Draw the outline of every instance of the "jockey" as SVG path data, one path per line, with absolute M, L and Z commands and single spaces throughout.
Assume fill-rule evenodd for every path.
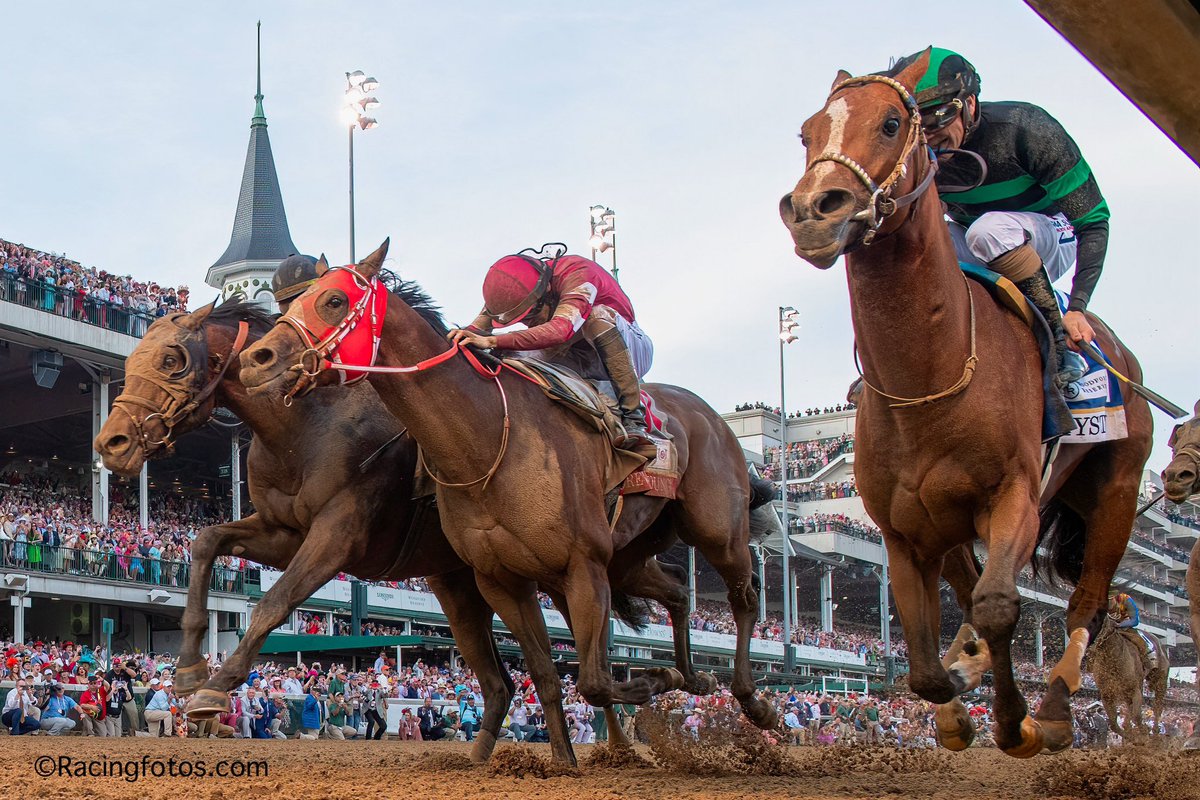
M 1102 270 L 1109 237 L 1109 209 L 1092 172 L 1076 144 L 1059 122 L 1039 106 L 1021 102 L 978 102 L 981 80 L 974 67 L 958 53 L 933 47 L 928 70 L 914 89 L 928 144 L 941 154 L 937 184 L 951 221 L 951 231 L 960 261 L 983 265 L 1011 279 L 1041 312 L 1054 338 L 1057 354 L 1056 382 L 1060 390 L 1082 378 L 1087 364 L 1075 351 L 1079 342 L 1092 342 L 1096 334 L 1084 314 Z M 1075 265 L 1067 313 L 1062 315 L 1050 285 Z M 916 54 L 900 60 L 889 73 L 894 74 L 921 55 Z M 975 155 L 955 155 L 956 150 Z
M 316 270 L 317 259 L 307 255 L 293 254 L 280 262 L 271 278 L 272 293 L 281 313 L 286 313 L 292 301 L 306 290 L 318 278 Z
M 547 355 L 547 360 L 568 361 L 586 377 L 610 378 L 613 383 L 627 436 L 619 446 L 652 459 L 658 450 L 648 436 L 638 380 L 651 368 L 653 344 L 636 322 L 632 304 L 612 275 L 597 263 L 581 256 L 561 254 L 545 259 L 540 252 L 528 251 L 503 257 L 491 266 L 483 282 L 484 308 L 468 329 L 452 329 L 449 340 L 482 348 L 515 351 L 561 350 Z M 587 366 L 595 361 L 591 353 L 593 347 L 607 375 L 588 375 Z M 492 335 L 493 328 L 504 328 L 523 322 L 527 329 Z
M 1128 639 L 1136 644 L 1146 673 L 1151 672 L 1156 666 L 1155 661 L 1150 652 L 1148 641 L 1136 630 L 1140 622 L 1140 615 L 1138 607 L 1134 600 L 1127 594 L 1123 592 L 1117 592 L 1111 599 L 1108 612 L 1116 627 L 1122 631 Z

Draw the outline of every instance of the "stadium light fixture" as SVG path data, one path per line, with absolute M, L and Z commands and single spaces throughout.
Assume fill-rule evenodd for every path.
M 590 225 L 589 246 L 591 250 L 591 259 L 595 261 L 597 253 L 612 251 L 612 264 L 611 271 L 615 280 L 619 281 L 619 274 L 616 260 L 615 213 L 611 208 L 600 204 L 590 206 Z
M 379 106 L 380 101 L 370 94 L 379 87 L 379 81 L 373 77 L 368 77 L 361 69 L 346 73 L 345 105 L 342 116 L 343 123 L 347 125 L 349 133 L 349 197 L 350 263 L 355 263 L 354 165 L 354 133 L 356 128 L 365 131 L 378 127 L 378 120 L 365 113 Z
M 797 340 L 798 336 L 796 333 L 800 326 L 799 319 L 799 312 L 795 309 L 791 307 L 784 307 L 780 309 L 780 324 L 779 337 L 782 343 L 789 344 Z

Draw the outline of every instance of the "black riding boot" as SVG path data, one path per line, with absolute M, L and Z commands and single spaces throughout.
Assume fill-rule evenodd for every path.
M 600 356 L 613 383 L 626 434 L 625 440 L 617 444 L 623 449 L 632 451 L 650 460 L 657 457 L 657 445 L 649 438 L 640 393 L 640 383 L 627 347 L 617 328 L 611 328 L 596 336 L 592 343 Z
M 1053 357 L 1054 387 L 1057 391 L 1052 394 L 1055 407 L 1047 410 L 1047 416 L 1052 420 L 1055 434 L 1061 435 L 1073 430 L 1074 421 L 1062 393 L 1067 386 L 1081 379 L 1083 374 L 1075 365 L 1073 355 L 1067 344 L 1061 313 L 1048 276 L 1043 269 L 1039 269 L 1034 275 L 1015 283 L 1018 288 L 1041 313 L 1050 330 L 1054 349 Z

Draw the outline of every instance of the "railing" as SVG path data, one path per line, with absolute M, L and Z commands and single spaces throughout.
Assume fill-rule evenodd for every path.
M 28 543 L 4 539 L 0 544 L 0 569 L 13 569 L 37 573 L 69 575 L 87 579 L 96 579 L 151 586 L 187 589 L 191 575 L 191 565 L 188 561 L 157 559 L 142 556 Z M 239 594 L 245 594 L 245 576 L 243 571 L 214 563 L 209 590 Z
M 1160 555 L 1166 556 L 1178 561 L 1186 563 L 1189 559 L 1189 553 L 1183 549 L 1159 543 L 1150 538 L 1135 532 L 1131 537 L 1131 541 Z
M 1115 577 L 1137 584 L 1148 586 L 1160 592 L 1186 598 L 1187 592 L 1185 586 L 1166 583 L 1152 577 L 1141 574 L 1129 569 L 1120 569 L 1115 572 Z
M 20 277 L 12 273 L 0 271 L 0 300 L 6 301 L 132 336 L 141 337 L 155 318 L 153 314 L 142 312 L 125 306 L 108 303 L 89 295 L 80 295 L 74 290 L 67 290 L 62 287 Z
M 829 520 L 819 521 L 814 524 L 806 523 L 802 519 L 792 518 L 793 535 L 808 533 L 834 532 L 846 535 L 875 544 L 882 544 L 882 534 L 877 531 L 862 531 L 839 521 Z

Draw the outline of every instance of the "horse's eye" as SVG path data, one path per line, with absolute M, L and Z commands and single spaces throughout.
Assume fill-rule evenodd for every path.
M 174 368 L 179 364 L 175 356 L 169 354 L 164 357 L 163 362 L 163 366 L 170 369 Z
M 342 305 L 342 299 L 337 296 L 332 296 L 327 301 L 327 306 L 331 308 L 340 308 Z
M 900 120 L 895 117 L 889 117 L 883 124 L 882 129 L 885 135 L 889 137 L 894 137 L 898 132 L 900 128 Z

